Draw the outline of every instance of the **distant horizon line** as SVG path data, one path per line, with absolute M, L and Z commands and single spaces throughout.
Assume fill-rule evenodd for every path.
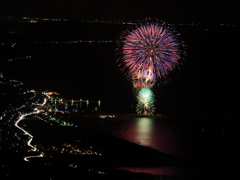
M 144 20 L 131 20 L 111 19 L 100 18 L 88 19 L 83 19 L 74 17 L 70 18 L 62 18 L 64 17 L 59 18 L 47 17 L 42 17 L 18 16 L 13 16 L 9 15 L 11 16 L 0 16 L 0 21 L 4 21 L 4 20 L 21 22 L 25 23 L 29 23 L 48 22 L 65 22 L 72 21 L 86 23 L 93 23 L 112 24 L 131 24 L 133 25 L 141 23 Z M 227 23 L 224 21 L 218 21 L 214 22 L 208 21 L 210 22 L 202 21 L 196 21 L 187 20 L 182 22 L 178 20 L 178 21 L 174 23 L 168 23 L 170 22 L 166 21 L 167 24 L 172 25 L 184 25 L 189 26 L 197 25 L 195 26 L 205 25 L 209 25 L 218 24 L 221 26 L 229 26 L 233 25 L 233 27 L 239 27 L 239 22 L 231 22 Z

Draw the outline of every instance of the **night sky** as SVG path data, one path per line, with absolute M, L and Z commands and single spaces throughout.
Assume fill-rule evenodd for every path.
M 187 58 L 182 68 L 171 78 L 171 82 L 163 86 L 155 86 L 154 91 L 156 98 L 156 105 L 160 108 L 197 111 L 218 112 L 238 112 L 239 94 L 238 80 L 239 78 L 239 69 L 236 65 L 238 59 L 239 43 L 235 43 L 240 41 L 236 28 L 232 34 L 232 29 L 226 31 L 224 30 L 212 29 L 206 36 L 202 34 L 198 37 L 198 31 L 192 31 L 193 34 L 183 33 L 182 37 L 187 45 Z M 88 98 L 95 100 L 101 99 L 108 101 L 112 101 L 120 105 L 135 106 L 135 99 L 132 92 L 131 83 L 127 81 L 116 65 L 116 58 L 115 53 L 116 43 L 108 47 L 104 45 L 99 48 L 93 47 L 90 45 L 84 47 L 77 45 L 66 50 L 64 46 L 51 48 L 52 47 L 23 48 L 23 54 L 30 55 L 34 56 L 33 60 L 13 62 L 9 66 L 13 77 L 21 81 L 32 88 L 44 90 L 54 90 L 60 92 L 63 97 L 69 98 L 73 97 Z M 205 0 L 197 1 L 157 0 L 111 1 L 103 0 L 99 1 L 93 0 L 84 1 L 70 0 L 66 1 L 56 0 L 41 0 L 37 1 L 29 0 L 21 1 L 17 0 L 13 1 L 3 0 L 0 3 L 0 16 L 37 17 L 62 18 L 74 18 L 86 20 L 102 19 L 109 20 L 121 19 L 124 20 L 142 20 L 146 17 L 154 17 L 164 21 L 175 22 L 186 22 L 190 21 L 201 22 L 216 22 L 239 23 L 240 15 L 240 1 L 227 0 L 209 1 Z M 60 37 L 62 32 L 70 33 L 64 29 L 58 30 L 58 26 L 43 30 L 46 33 L 51 32 L 56 38 Z M 80 59 L 82 66 L 76 66 L 76 64 Z M 112 36 L 119 36 L 120 31 Z M 64 28 L 69 29 L 73 28 L 69 26 Z M 38 67 L 37 70 L 31 67 Z M 21 53 L 21 49 L 16 50 Z M 21 66 L 23 69 L 17 68 Z
M 200 0 L 196 1 L 188 0 L 133 0 L 90 0 L 86 1 L 72 0 L 65 1 L 61 0 L 26 0 L 22 1 L 16 0 L 2 0 L 0 3 L 0 15 L 40 17 L 69 18 L 92 19 L 100 19 L 102 18 L 107 19 L 140 20 L 146 17 L 155 17 L 167 21 L 187 21 L 185 20 L 194 21 L 198 20 L 215 21 L 225 21 L 240 19 L 240 2 L 237 0 L 215 0 L 211 1 L 207 0 Z

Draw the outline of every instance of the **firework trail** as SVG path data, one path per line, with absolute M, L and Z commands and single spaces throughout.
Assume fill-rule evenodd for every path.
M 145 72 L 140 71 L 140 70 L 134 73 L 132 73 L 131 79 L 133 83 L 133 87 L 136 93 L 142 88 L 145 87 L 152 88 L 155 82 L 155 80 L 154 75 L 151 67 L 148 67 L 150 68 L 144 71 Z

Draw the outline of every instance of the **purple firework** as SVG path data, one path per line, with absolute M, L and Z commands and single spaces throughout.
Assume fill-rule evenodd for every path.
M 167 78 L 168 73 L 174 69 L 179 66 L 179 62 L 181 55 L 180 44 L 177 39 L 177 35 L 169 28 L 167 26 L 156 23 L 147 23 L 141 25 L 127 34 L 124 39 L 125 39 L 123 46 L 123 56 L 122 63 L 124 64 L 124 68 L 129 71 L 128 72 L 131 77 L 134 76 L 140 72 L 145 75 L 147 72 L 151 71 L 151 76 L 149 76 L 147 80 L 151 83 L 153 83 L 158 79 L 163 79 Z M 145 78 L 143 82 L 147 79 Z

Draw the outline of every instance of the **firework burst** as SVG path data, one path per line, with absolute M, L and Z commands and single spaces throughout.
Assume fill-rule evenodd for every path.
M 178 34 L 177 34 L 172 30 L 165 25 L 157 23 L 146 23 L 138 26 L 127 34 L 123 39 L 124 41 L 122 51 L 123 54 L 122 63 L 124 65 L 124 69 L 127 69 L 128 76 L 135 76 L 140 73 L 142 74 L 141 79 L 142 77 L 141 83 L 145 85 L 142 86 L 152 85 L 158 80 L 167 79 L 170 72 L 180 65 L 179 61 L 181 56 L 182 51 L 180 50 L 182 46 L 182 42 L 178 41 L 177 38 Z
M 148 115 L 153 115 L 155 109 L 154 102 L 154 95 L 152 91 L 148 88 L 143 88 L 138 92 L 137 97 L 138 103 L 136 109 L 137 109 L 137 113 L 139 114 Z
M 178 68 L 181 64 L 182 57 L 185 53 L 184 48 L 185 50 L 184 42 L 178 40 L 178 34 L 173 29 L 168 27 L 164 23 L 160 23 L 156 22 L 148 22 L 138 25 L 133 29 L 131 31 L 127 31 L 125 35 L 122 38 L 123 42 L 122 47 L 122 56 L 120 65 L 123 67 L 128 78 L 132 81 L 133 85 L 134 93 L 136 96 L 138 102 L 137 107 L 137 113 L 140 114 L 149 115 L 153 114 L 155 108 L 154 105 L 154 97 L 152 92 L 150 88 L 152 88 L 156 82 L 166 82 L 169 78 L 169 73 Z

